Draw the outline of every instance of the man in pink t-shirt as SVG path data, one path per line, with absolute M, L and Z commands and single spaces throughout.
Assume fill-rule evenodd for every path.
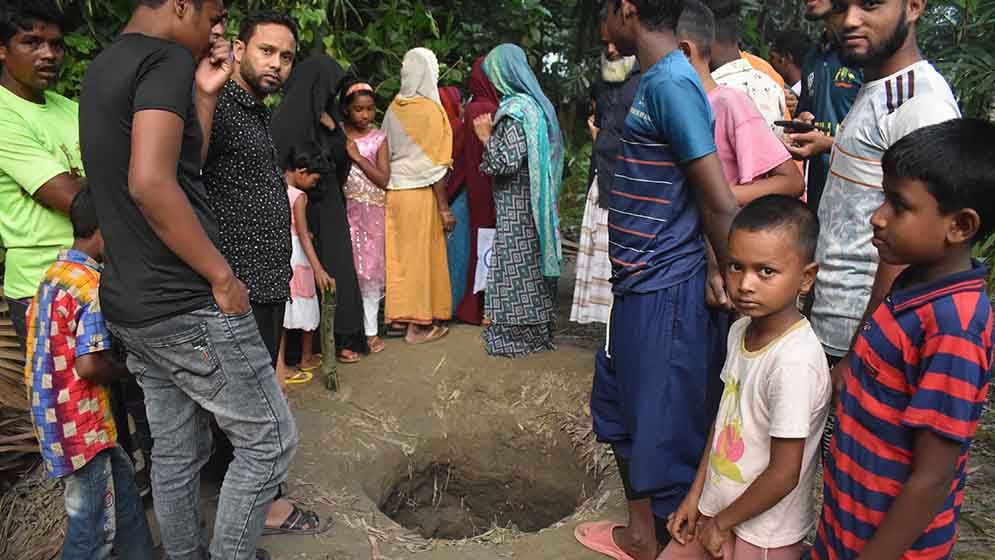
M 715 139 L 719 157 L 725 176 L 740 207 L 768 193 L 801 197 L 804 193 L 804 180 L 786 148 L 774 133 L 751 99 L 745 94 L 732 88 L 718 85 L 713 79 L 709 70 L 711 46 L 714 39 L 714 19 L 708 7 L 698 2 L 689 2 L 681 16 L 677 31 L 679 46 L 697 72 L 710 102 L 715 118 Z

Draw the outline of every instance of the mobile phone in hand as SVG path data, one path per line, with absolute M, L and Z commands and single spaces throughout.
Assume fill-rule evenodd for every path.
M 817 128 L 812 124 L 801 121 L 793 120 L 779 120 L 774 122 L 775 125 L 783 128 L 790 133 L 802 133 L 811 132 Z

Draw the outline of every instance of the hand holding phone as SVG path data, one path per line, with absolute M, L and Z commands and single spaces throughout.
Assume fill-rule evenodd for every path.
M 774 125 L 784 128 L 785 131 L 791 133 L 804 133 L 816 130 L 816 128 L 813 124 L 796 120 L 780 120 L 774 121 Z

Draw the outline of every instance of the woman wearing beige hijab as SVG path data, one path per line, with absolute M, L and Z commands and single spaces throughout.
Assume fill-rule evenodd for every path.
M 439 71 L 436 56 L 427 48 L 414 48 L 406 54 L 402 63 L 400 91 L 386 113 L 383 128 L 387 135 L 390 149 L 391 172 L 386 205 L 386 286 L 385 319 L 395 328 L 405 326 L 405 339 L 410 345 L 436 341 L 447 334 L 448 329 L 437 323 L 450 319 L 452 312 L 452 299 L 446 252 L 445 233 L 455 225 L 455 219 L 449 209 L 445 186 L 445 178 L 452 164 L 452 132 L 447 115 L 441 104 L 437 86 Z

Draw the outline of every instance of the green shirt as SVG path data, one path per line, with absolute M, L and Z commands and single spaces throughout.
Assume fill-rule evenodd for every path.
M 59 174 L 73 172 L 82 174 L 79 140 L 77 103 L 55 93 L 45 92 L 46 104 L 37 104 L 21 98 L 0 85 L 0 128 L 3 132 L 0 146 L 0 244 L 7 248 L 4 283 L 4 296 L 17 299 L 33 297 L 45 271 L 56 259 L 60 249 L 70 247 L 73 242 L 72 227 L 68 217 L 44 206 L 32 197 L 43 184 Z

